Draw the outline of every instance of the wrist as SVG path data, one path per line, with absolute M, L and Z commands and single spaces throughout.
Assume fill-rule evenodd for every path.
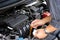
M 58 29 L 50 25 L 45 28 L 45 29 L 47 33 L 51 33 L 57 30 Z
M 51 16 L 48 16 L 42 19 L 44 22 L 45 23 L 47 23 L 51 21 Z
M 48 34 L 50 33 L 48 30 L 44 29 L 45 33 Z

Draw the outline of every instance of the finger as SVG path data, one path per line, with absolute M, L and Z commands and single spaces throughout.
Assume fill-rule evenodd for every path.
M 37 28 L 37 26 L 32 24 L 31 23 L 30 27 L 35 28 Z
M 37 19 L 33 21 L 32 24 L 33 24 L 39 21 L 39 19 Z
M 33 26 L 33 28 L 37 28 L 39 26 Z
M 32 26 L 33 28 L 37 28 L 37 27 L 42 25 L 37 24 Z
M 38 26 L 36 27 L 41 26 L 41 24 L 36 22 L 35 24 L 34 22 L 34 26 Z
M 32 28 L 34 25 L 33 21 L 30 25 Z
M 35 28 L 39 26 L 40 25 L 36 22 L 37 23 L 31 24 L 31 27 Z

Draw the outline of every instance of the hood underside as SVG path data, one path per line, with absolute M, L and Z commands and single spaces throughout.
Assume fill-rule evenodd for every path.
M 13 6 L 20 4 L 24 1 L 26 0 L 0 0 L 0 10 L 3 9 Z

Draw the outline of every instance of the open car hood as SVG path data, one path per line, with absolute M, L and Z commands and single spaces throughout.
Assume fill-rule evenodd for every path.
M 0 0 L 0 10 L 3 9 L 7 8 L 20 4 L 26 0 Z

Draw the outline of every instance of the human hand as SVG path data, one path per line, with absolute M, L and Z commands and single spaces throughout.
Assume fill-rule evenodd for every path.
M 43 20 L 37 19 L 33 21 L 30 26 L 33 28 L 38 28 L 36 27 L 41 26 L 45 24 Z
M 34 37 L 36 37 L 40 39 L 42 39 L 46 37 L 47 35 L 44 30 L 45 29 L 40 29 L 36 30 Z

